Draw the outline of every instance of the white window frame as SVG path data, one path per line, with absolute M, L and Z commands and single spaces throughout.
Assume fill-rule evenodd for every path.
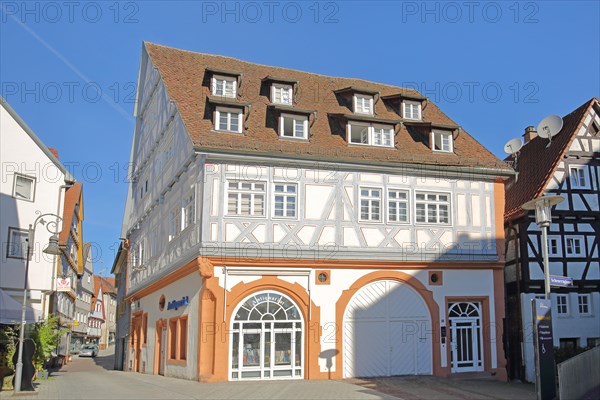
M 569 177 L 571 185 L 571 188 L 576 189 L 589 189 L 590 185 L 588 170 L 585 165 L 569 165 Z M 583 178 L 583 183 L 581 182 Z
M 361 122 L 352 121 L 348 121 L 347 126 L 347 142 L 353 145 L 368 146 L 390 148 L 394 148 L 394 138 L 395 134 L 394 125 L 377 124 Z M 384 129 L 389 130 L 389 145 L 383 144 L 375 144 L 375 128 L 380 129 Z M 362 127 L 367 129 L 366 136 L 361 135 L 361 142 L 352 142 L 352 126 L 357 126 Z M 366 143 L 362 142 L 363 137 L 366 137 Z M 384 139 L 381 143 L 385 143 Z
M 565 237 L 565 256 L 585 256 L 585 241 L 583 236 L 574 236 L 570 235 Z M 579 252 L 575 252 L 576 248 L 579 247 Z M 577 246 L 577 241 L 580 244 Z
M 383 194 L 383 188 L 379 187 L 369 186 L 360 186 L 358 192 L 358 215 L 359 221 L 364 222 L 373 222 L 378 223 L 382 222 L 383 203 L 384 199 Z M 367 218 L 364 219 L 362 210 L 363 206 L 363 201 L 367 201 Z M 373 210 L 375 201 L 378 203 L 378 217 L 376 218 L 373 217 L 374 212 Z M 379 191 L 379 196 L 377 197 L 373 196 L 372 191 L 376 191 L 375 190 Z M 363 190 L 367 190 L 368 194 L 366 195 L 362 194 Z
M 176 237 L 177 237 L 180 232 L 181 222 L 181 209 L 179 205 L 173 207 L 169 210 L 168 219 L 167 224 L 168 222 L 168 241 L 172 241 Z
M 373 115 L 374 113 L 374 108 L 373 95 L 368 95 L 356 93 L 353 97 L 353 109 L 354 113 L 358 114 Z
M 569 298 L 567 294 L 557 294 L 556 297 L 556 305 L 557 315 L 562 316 L 570 315 L 569 314 Z
M 422 106 L 421 102 L 417 101 L 412 101 L 406 100 L 402 102 L 402 115 L 404 119 L 415 120 L 421 120 L 422 118 L 421 108 Z
M 236 98 L 237 94 L 237 78 L 233 76 L 219 75 L 213 75 L 211 79 L 211 91 L 212 95 L 222 97 L 232 98 Z M 222 93 L 217 93 L 217 82 L 222 82 L 223 86 Z M 230 90 L 229 93 L 226 87 L 229 82 L 232 86 L 231 92 Z
M 273 182 L 272 189 L 272 214 L 273 218 L 296 219 L 298 218 L 298 201 L 299 197 L 298 192 L 298 186 L 296 183 L 282 182 Z M 279 196 L 283 197 L 282 201 L 283 207 L 283 215 L 276 215 L 277 210 L 276 207 L 277 202 L 276 199 Z M 288 215 L 288 205 L 292 197 L 295 205 L 293 211 L 293 215 Z M 296 188 L 293 193 L 285 191 L 288 186 Z M 278 186 L 283 186 L 283 192 L 276 191 Z
M 24 260 L 27 259 L 27 251 L 29 235 L 28 230 L 21 229 L 14 227 L 8 227 L 8 234 L 7 247 L 6 254 L 7 258 L 22 259 Z M 15 249 L 13 239 L 13 235 L 18 236 L 20 239 L 21 237 L 18 250 L 20 250 L 19 254 L 13 253 L 11 250 Z M 22 247 L 25 246 L 25 248 Z
M 549 256 L 556 256 L 560 257 L 562 253 L 562 244 L 560 238 L 560 236 L 549 236 L 548 241 L 548 248 Z M 552 249 L 556 246 L 556 250 Z
M 591 295 L 587 293 L 582 293 L 584 294 L 579 293 L 577 297 L 578 297 L 578 310 L 580 315 L 584 316 L 588 316 L 592 315 L 591 305 Z M 582 311 L 583 306 L 584 307 L 588 309 L 586 311 Z M 583 299 L 585 299 L 585 302 L 582 302 Z
M 196 202 L 195 187 L 193 186 L 187 193 L 183 198 L 181 215 L 182 217 L 182 231 L 186 229 L 190 226 L 194 225 L 196 216 Z
M 273 83 L 271 86 L 271 102 L 275 104 L 293 105 L 293 90 L 292 85 L 283 84 L 277 83 Z M 288 94 L 288 101 L 283 101 L 285 90 Z M 277 95 L 279 93 L 279 100 L 278 102 Z
M 238 133 L 242 133 L 243 123 L 243 110 L 239 108 L 220 107 L 216 107 L 215 113 L 214 130 L 221 132 Z M 227 129 L 220 129 L 220 121 L 221 113 L 228 113 L 227 122 Z M 238 130 L 231 130 L 231 115 L 237 114 L 238 118 Z
M 22 200 L 33 202 L 35 200 L 36 178 L 32 176 L 27 175 L 18 173 L 14 173 L 13 190 L 13 197 L 17 199 Z M 29 197 L 17 196 L 17 182 L 19 178 L 31 181 L 31 186 L 30 193 Z
M 391 224 L 409 224 L 411 219 L 410 196 L 410 191 L 405 189 L 396 188 L 392 187 L 388 187 L 386 194 L 386 200 L 387 222 Z M 400 216 L 398 212 L 399 208 L 398 205 L 402 203 L 406 203 L 406 221 L 394 220 L 390 217 L 392 216 L 390 210 L 391 210 L 390 203 L 396 203 L 396 216 Z M 403 193 L 406 195 L 406 199 L 394 198 L 390 197 L 390 192 Z
M 431 147 L 432 151 L 436 152 L 445 153 L 453 153 L 453 133 L 449 131 L 437 130 L 432 130 L 430 135 L 431 141 Z M 436 142 L 435 141 L 438 135 L 440 139 L 440 144 L 441 148 L 436 150 L 435 146 Z M 444 138 L 449 138 L 447 143 L 449 147 L 445 148 L 444 145 Z
M 452 194 L 448 192 L 423 191 L 419 190 L 414 192 L 413 202 L 415 211 L 415 224 L 420 225 L 436 225 L 447 226 L 452 225 Z M 439 222 L 440 218 L 440 205 L 447 205 L 448 210 L 448 222 Z M 425 204 L 425 221 L 419 221 L 417 211 L 418 205 L 422 203 Z M 429 205 L 436 205 L 436 222 L 429 222 Z M 433 200 L 427 199 L 428 195 L 433 195 L 437 196 L 438 200 Z M 417 195 L 425 194 L 425 199 L 421 200 L 417 199 Z M 447 196 L 447 201 L 439 200 L 439 196 Z
M 303 115 L 291 114 L 281 114 L 279 118 L 279 133 L 280 137 L 284 138 L 293 139 L 304 139 L 304 140 L 308 139 L 308 116 Z M 292 119 L 292 130 L 293 128 L 292 136 L 286 135 L 284 133 L 284 123 L 285 119 Z M 302 120 L 303 126 L 303 136 L 296 136 L 297 131 L 296 128 L 296 123 Z
M 265 217 L 267 214 L 267 182 L 260 180 L 226 180 L 225 213 L 226 216 L 241 217 Z M 241 211 L 241 206 L 242 202 L 241 199 L 243 194 L 250 194 L 250 207 L 249 214 L 243 214 Z M 233 191 L 236 195 L 236 212 L 232 214 L 229 210 L 229 198 Z M 262 195 L 263 199 L 263 209 L 261 214 L 256 214 L 255 210 L 256 198 Z M 251 183 L 251 189 L 241 189 L 239 184 L 243 184 L 244 183 Z M 238 183 L 238 188 L 234 189 L 229 188 L 231 183 Z M 255 189 L 257 184 L 262 184 L 264 189 L 262 191 Z

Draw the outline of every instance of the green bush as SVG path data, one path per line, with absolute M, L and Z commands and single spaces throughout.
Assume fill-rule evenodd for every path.
M 16 351 L 18 342 L 19 334 L 19 327 L 10 325 L 0 325 L 0 367 L 4 367 L 9 370 L 14 371 L 13 356 Z
M 33 332 L 32 337 L 36 345 L 36 352 L 34 356 L 34 365 L 37 370 L 42 370 L 46 361 L 50 359 L 52 351 L 57 347 L 59 340 L 68 330 L 67 328 L 59 328 L 59 320 L 57 316 L 51 315 L 43 322 L 36 324 Z

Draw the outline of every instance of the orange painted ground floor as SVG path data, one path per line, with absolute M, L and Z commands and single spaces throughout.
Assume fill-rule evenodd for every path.
M 137 289 L 128 299 L 132 304 L 127 370 L 205 381 L 219 381 L 253 379 L 338 379 L 352 377 L 409 375 L 417 374 L 443 376 L 464 372 L 487 372 L 502 380 L 507 380 L 502 341 L 502 323 L 504 316 L 504 299 L 502 265 L 498 263 L 398 263 L 330 261 L 317 263 L 258 261 L 247 263 L 230 260 L 215 260 L 198 258 L 153 284 Z

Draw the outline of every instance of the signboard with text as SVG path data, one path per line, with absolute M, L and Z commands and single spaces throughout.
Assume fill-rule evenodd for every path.
M 556 388 L 555 365 L 551 310 L 551 301 L 544 299 L 532 299 L 532 310 L 534 330 L 534 336 L 536 371 L 536 380 L 537 398 L 541 400 L 553 400 L 556 396 Z
M 550 275 L 550 285 L 552 286 L 565 287 L 569 287 L 573 286 L 573 279 L 569 277 L 559 276 Z

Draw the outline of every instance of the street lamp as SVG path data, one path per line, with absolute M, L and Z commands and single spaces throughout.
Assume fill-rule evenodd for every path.
M 526 210 L 535 210 L 536 223 L 542 230 L 542 250 L 544 269 L 545 299 L 532 299 L 532 317 L 534 333 L 534 344 L 536 375 L 536 390 L 538 400 L 554 399 L 556 395 L 555 361 L 553 348 L 552 309 L 550 297 L 550 281 L 547 231 L 552 221 L 551 208 L 565 200 L 562 196 L 543 196 L 530 201 L 520 206 Z
M 535 210 L 536 223 L 542 230 L 542 250 L 544 269 L 545 297 L 548 301 L 550 298 L 550 277 L 549 270 L 548 249 L 547 230 L 552 220 L 551 213 L 551 208 L 565 200 L 562 196 L 555 195 L 553 196 L 543 196 L 532 200 L 520 206 L 525 210 Z
M 21 386 L 23 363 L 22 359 L 23 353 L 24 334 L 26 322 L 26 307 L 28 279 L 29 262 L 33 249 L 35 230 L 38 224 L 44 225 L 52 235 L 49 240 L 48 246 L 42 252 L 52 255 L 61 255 L 61 247 L 58 242 L 58 220 L 63 221 L 60 216 L 50 213 L 38 215 L 33 224 L 29 225 L 28 233 L 24 285 L 20 333 L 19 340 L 18 357 L 15 370 L 15 377 L 14 392 L 21 392 Z M 53 221 L 46 222 L 43 217 L 52 217 L 57 219 Z

